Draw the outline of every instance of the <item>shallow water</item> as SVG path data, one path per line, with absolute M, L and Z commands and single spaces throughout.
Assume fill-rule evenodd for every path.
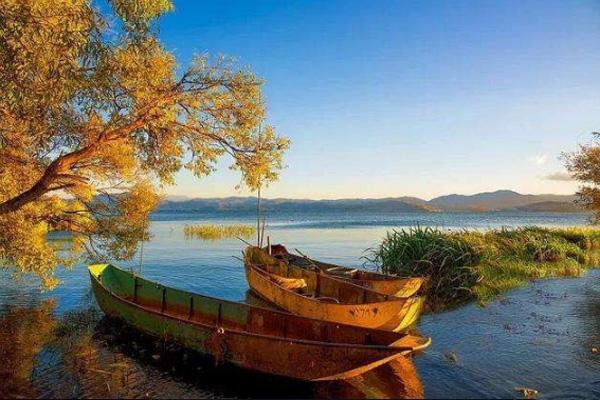
M 0 395 L 84 397 L 324 397 L 399 396 L 454 397 L 520 397 L 517 387 L 535 388 L 541 398 L 600 397 L 600 354 L 591 352 L 592 347 L 600 348 L 600 270 L 592 271 L 582 279 L 537 281 L 525 288 L 516 290 L 485 308 L 469 305 L 447 313 L 424 316 L 418 324 L 420 332 L 433 338 L 433 346 L 415 359 L 389 365 L 349 382 L 324 385 L 312 385 L 241 371 L 234 368 L 214 368 L 211 363 L 181 349 L 169 349 L 133 332 L 127 333 L 88 309 L 94 305 L 84 265 L 58 274 L 64 283 L 52 292 L 39 292 L 34 279 L 25 279 L 17 283 L 3 272 L 0 281 Z M 544 214 L 495 213 L 483 214 L 330 215 L 281 216 L 272 219 L 267 233 L 275 240 L 325 261 L 361 267 L 365 249 L 378 243 L 390 226 L 431 225 L 454 229 L 466 227 L 482 229 L 501 226 L 584 224 L 586 216 L 579 214 Z M 152 224 L 153 240 L 145 245 L 143 276 L 168 285 L 234 300 L 246 300 L 247 287 L 241 262 L 232 256 L 241 254 L 244 244 L 237 240 L 206 242 L 184 238 L 182 227 L 193 220 L 209 220 L 205 215 L 156 215 Z M 228 215 L 218 219 L 225 222 L 252 222 L 251 217 Z M 121 266 L 139 269 L 139 259 Z M 65 332 L 64 325 L 84 334 Z

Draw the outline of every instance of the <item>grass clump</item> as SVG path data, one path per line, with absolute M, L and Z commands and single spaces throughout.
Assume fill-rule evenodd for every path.
M 194 238 L 204 240 L 218 240 L 239 237 L 248 238 L 256 234 L 256 227 L 249 225 L 215 225 L 204 224 L 200 225 L 184 225 L 184 234 L 186 238 Z
M 481 262 L 481 254 L 472 244 L 459 235 L 446 233 L 437 229 L 416 227 L 408 230 L 395 230 L 388 232 L 382 244 L 374 252 L 372 261 L 379 265 L 383 273 L 407 276 L 425 276 L 429 278 L 428 302 L 431 306 L 439 304 L 457 304 L 468 300 L 472 298 L 471 288 L 475 285 L 479 277 L 475 266 Z
M 598 265 L 600 251 L 600 230 L 593 228 L 551 228 L 529 227 L 510 229 L 505 228 L 483 232 L 475 231 L 444 231 L 434 228 L 417 227 L 406 230 L 389 231 L 379 247 L 372 249 L 370 259 L 385 273 L 407 276 L 428 276 L 429 280 L 426 294 L 429 308 L 434 311 L 450 308 L 471 300 L 477 300 L 485 304 L 505 291 L 523 286 L 532 279 L 581 276 L 590 265 Z

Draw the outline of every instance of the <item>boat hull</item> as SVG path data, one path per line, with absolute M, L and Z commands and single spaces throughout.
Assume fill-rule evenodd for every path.
M 344 379 L 358 375 L 410 352 L 402 343 L 410 343 L 415 337 L 408 336 L 400 338 L 392 345 L 364 345 L 322 342 L 240 331 L 237 327 L 238 323 L 260 325 L 260 329 L 269 329 L 262 327 L 271 314 L 262 309 L 256 309 L 253 315 L 251 307 L 246 305 L 236 308 L 234 303 L 225 302 L 215 308 L 214 323 L 206 323 L 206 307 L 214 308 L 214 302 L 201 303 L 203 297 L 168 288 L 136 277 L 133 283 L 125 281 L 120 283 L 119 291 L 132 292 L 131 296 L 118 295 L 102 283 L 103 271 L 99 266 L 93 266 L 95 270 L 90 267 L 90 272 L 93 292 L 100 307 L 106 315 L 124 320 L 128 324 L 153 336 L 170 339 L 199 352 L 213 357 L 218 363 L 227 362 L 246 369 L 304 380 L 325 380 Z M 180 299 L 183 295 L 193 305 L 185 311 Z M 146 295 L 152 291 L 162 294 L 162 299 Z M 430 342 L 417 340 L 416 345 L 426 347 Z M 307 319 L 307 326 L 319 327 Z M 321 325 L 323 331 L 334 328 Z M 271 318 L 278 318 L 281 314 L 273 314 Z M 293 325 L 304 321 L 291 321 Z M 389 338 L 379 337 L 388 342 Z M 351 337 L 356 332 L 348 332 Z M 202 322 L 198 319 L 202 313 Z M 335 333 L 326 333 L 335 337 Z M 117 269 L 122 274 L 128 273 Z
M 423 278 L 406 278 L 383 280 L 371 279 L 367 278 L 363 279 L 340 277 L 340 278 L 380 293 L 405 298 L 413 296 L 417 293 L 422 286 L 423 282 Z
M 351 325 L 355 326 L 399 332 L 405 330 L 417 321 L 424 302 L 421 297 L 399 298 L 393 297 L 384 301 L 377 301 L 349 304 L 343 304 L 324 302 L 318 298 L 306 296 L 287 289 L 278 284 L 270 277 L 271 273 L 247 261 L 245 264 L 247 280 L 251 289 L 264 299 L 291 313 L 306 317 Z M 327 284 L 343 286 L 352 284 L 324 276 L 319 276 L 319 285 L 327 287 Z M 362 297 L 369 298 L 368 294 Z M 361 288 L 365 293 L 367 289 Z

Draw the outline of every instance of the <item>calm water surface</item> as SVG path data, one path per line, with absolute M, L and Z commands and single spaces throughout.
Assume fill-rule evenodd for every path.
M 591 352 L 593 347 L 600 348 L 600 270 L 594 270 L 582 279 L 537 281 L 525 288 L 516 290 L 485 308 L 469 305 L 447 313 L 423 316 L 416 329 L 434 339 L 432 347 L 412 360 L 400 361 L 348 382 L 323 385 L 312 385 L 226 368 L 213 368 L 209 362 L 181 349 L 172 348 L 117 326 L 89 308 L 94 307 L 86 268 L 82 265 L 61 273 L 62 285 L 51 292 L 40 292 L 34 279 L 24 279 L 17 284 L 6 272 L 0 278 L 0 395 L 52 397 L 313 397 L 413 396 L 440 397 L 513 397 L 521 395 L 515 388 L 524 387 L 536 388 L 541 398 L 600 397 L 600 354 Z M 583 225 L 587 217 L 581 214 L 506 213 L 468 214 L 437 213 L 393 215 L 348 215 L 331 213 L 319 215 L 290 215 L 270 217 L 268 232 L 275 242 L 281 242 L 326 261 L 362 267 L 364 250 L 377 244 L 389 228 L 420 224 L 452 229 L 531 225 Z M 206 242 L 184 239 L 182 228 L 187 222 L 253 222 L 250 216 L 224 215 L 217 219 L 194 214 L 158 214 L 152 224 L 153 240 L 145 245 L 143 275 L 167 285 L 234 300 L 247 301 L 248 291 L 241 262 L 233 257 L 241 255 L 244 244 L 237 240 Z M 120 264 L 126 268 L 139 269 L 139 260 Z

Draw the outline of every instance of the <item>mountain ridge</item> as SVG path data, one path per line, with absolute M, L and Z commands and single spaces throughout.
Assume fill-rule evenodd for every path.
M 315 200 L 311 199 L 269 198 L 260 199 L 265 210 L 294 211 L 307 211 L 330 210 L 353 212 L 354 211 L 404 212 L 486 212 L 511 210 L 520 211 L 551 211 L 578 212 L 584 210 L 574 202 L 576 195 L 539 194 L 541 195 L 523 194 L 510 190 L 499 190 L 492 192 L 484 192 L 471 195 L 450 194 L 436 197 L 430 200 L 426 200 L 416 197 L 406 196 L 379 198 L 348 198 Z M 251 211 L 256 209 L 256 198 L 249 196 L 233 196 L 221 198 L 185 198 L 185 195 L 168 198 L 160 204 L 158 212 L 227 211 Z

